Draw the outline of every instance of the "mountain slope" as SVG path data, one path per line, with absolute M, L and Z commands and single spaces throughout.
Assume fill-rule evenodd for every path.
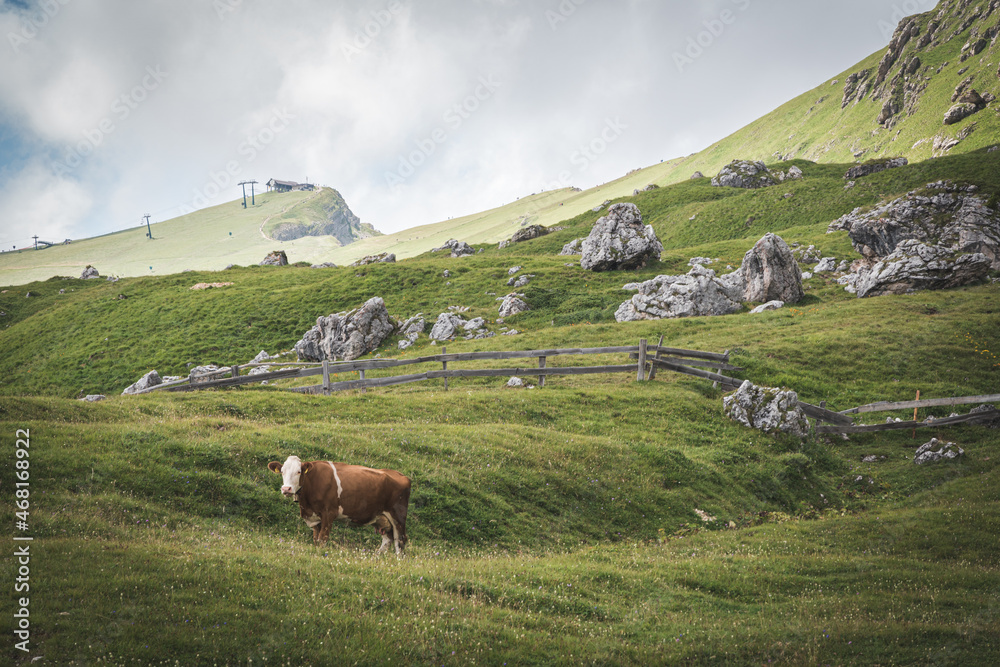
M 370 224 L 362 222 L 350 209 L 339 192 L 331 188 L 322 188 L 317 196 L 308 198 L 288 211 L 270 219 L 263 225 L 263 232 L 274 240 L 289 241 L 309 236 L 332 236 L 342 245 L 348 245 L 358 240 L 382 234 Z

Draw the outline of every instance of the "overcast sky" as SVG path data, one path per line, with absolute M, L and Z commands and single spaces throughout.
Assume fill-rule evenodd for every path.
M 0 0 L 0 249 L 30 245 L 33 234 L 50 241 L 99 235 L 140 224 L 146 212 L 154 222 L 240 196 L 239 180 L 304 180 L 337 188 L 360 218 L 386 233 L 487 209 L 533 192 L 563 185 L 588 187 L 617 178 L 632 169 L 698 151 L 885 46 L 899 17 L 933 8 L 933 0 L 535 0 L 392 0 L 352 1 L 174 0 L 170 2 L 131 2 L 123 0 Z

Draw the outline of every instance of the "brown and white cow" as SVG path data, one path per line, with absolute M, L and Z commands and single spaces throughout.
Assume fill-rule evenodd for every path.
M 283 464 L 276 461 L 270 462 L 268 468 L 282 477 L 281 493 L 298 501 L 301 519 L 313 530 L 314 544 L 321 545 L 326 543 L 332 523 L 336 520 L 355 525 L 373 525 L 382 536 L 382 543 L 377 553 L 382 554 L 392 542 L 397 554 L 401 554 L 408 540 L 405 525 L 411 486 L 410 479 L 396 471 L 325 461 L 302 462 L 297 456 L 289 456 Z

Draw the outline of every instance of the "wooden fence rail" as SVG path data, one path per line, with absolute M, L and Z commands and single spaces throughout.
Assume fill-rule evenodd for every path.
M 337 362 L 326 361 L 308 364 L 296 364 L 290 368 L 252 375 L 240 374 L 241 370 L 267 365 L 292 366 L 280 363 L 255 363 L 218 369 L 210 373 L 158 385 L 139 392 L 166 391 L 190 391 L 214 388 L 223 388 L 270 381 L 322 376 L 322 384 L 290 389 L 300 393 L 326 393 L 337 391 L 391 386 L 426 380 L 444 379 L 446 390 L 448 378 L 537 376 L 542 387 L 546 377 L 591 374 L 636 373 L 638 382 L 644 380 L 648 369 L 650 378 L 654 377 L 653 369 L 658 367 L 719 382 L 725 386 L 738 387 L 743 381 L 692 367 L 731 371 L 743 370 L 728 364 L 729 354 L 651 346 L 643 339 L 638 346 L 619 346 L 588 348 L 565 348 L 513 351 L 457 353 L 448 354 L 445 347 L 440 354 L 407 359 L 383 359 Z M 558 367 L 547 364 L 552 357 L 595 354 L 627 354 L 637 362 L 625 365 L 581 366 Z M 537 358 L 537 367 L 523 367 L 492 369 L 448 369 L 449 362 L 501 361 Z M 443 369 L 412 374 L 374 378 L 365 378 L 366 371 L 386 370 L 427 363 L 440 363 Z M 331 382 L 331 373 L 358 372 L 360 377 L 354 380 Z M 215 379 L 219 375 L 230 376 Z

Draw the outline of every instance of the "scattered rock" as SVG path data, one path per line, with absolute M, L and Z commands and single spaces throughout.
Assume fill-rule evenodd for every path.
M 983 420 L 977 423 L 982 424 L 990 428 L 1000 428 L 1000 413 L 998 413 L 995 405 L 984 404 L 976 407 L 970 410 L 970 414 L 983 413 L 989 414 L 989 417 L 984 417 Z
M 299 360 L 316 361 L 340 359 L 350 361 L 375 350 L 396 328 L 381 297 L 373 297 L 358 309 L 318 318 L 316 326 L 309 330 L 294 347 Z
M 213 288 L 219 288 L 233 285 L 233 282 L 217 282 L 213 283 L 197 283 L 188 289 L 195 290 L 201 290 Z
M 746 380 L 737 391 L 723 399 L 725 415 L 745 425 L 768 433 L 781 432 L 802 438 L 807 436 L 809 427 L 807 417 L 798 406 L 797 392 L 767 387 L 759 387 Z
M 884 160 L 879 160 L 870 162 L 850 168 L 845 174 L 844 178 L 848 180 L 852 180 L 890 169 L 897 168 L 908 165 L 908 159 L 900 157 Z
M 430 332 L 429 337 L 433 340 L 444 341 L 453 338 L 459 329 L 463 329 L 467 321 L 463 318 L 452 313 L 441 313 L 438 317 Z
M 693 180 L 705 178 L 704 174 L 700 171 L 695 171 L 690 178 L 690 180 Z
M 581 266 L 586 270 L 599 271 L 635 269 L 643 267 L 651 260 L 659 260 L 663 248 L 651 225 L 643 226 L 640 212 L 637 206 L 631 203 L 619 203 L 610 207 L 608 214 L 597 221 L 590 233 L 582 243 L 582 253 Z
M 78 400 L 89 402 L 96 402 L 107 399 L 106 396 L 102 394 L 98 394 L 94 395 L 88 395 L 82 398 Z
M 309 267 L 315 269 L 334 268 L 338 268 L 336 264 L 331 262 L 323 262 L 325 263 L 314 264 Z
M 259 264 L 261 266 L 286 266 L 288 262 L 287 256 L 284 250 L 271 251 Z
M 967 103 L 960 103 L 953 106 L 945 113 L 943 121 L 945 125 L 951 125 L 959 122 L 968 117 L 973 115 L 982 109 L 973 104 Z
M 518 272 L 523 268 L 522 266 L 518 265 L 519 266 L 510 267 L 508 270 L 508 276 L 512 276 Z
M 758 314 L 769 311 L 777 310 L 784 307 L 784 302 L 778 300 L 774 300 L 756 307 L 750 311 L 750 314 Z
M 137 394 L 149 388 L 162 384 L 163 380 L 155 369 L 146 374 L 136 382 L 123 390 L 122 395 L 128 395 Z
M 721 170 L 717 176 L 711 180 L 714 187 L 729 187 L 749 189 L 756 189 L 774 185 L 778 183 L 763 162 L 757 161 L 735 160 Z
M 512 293 L 496 300 L 502 302 L 499 308 L 499 317 L 503 318 L 507 318 L 530 310 L 530 306 L 523 300 L 524 294 Z
M 688 266 L 693 266 L 697 265 L 706 266 L 711 265 L 719 260 L 705 257 L 694 257 L 689 260 Z
M 506 387 L 511 388 L 524 388 L 524 383 L 522 379 L 513 375 L 506 384 Z
M 396 256 L 392 253 L 381 253 L 376 255 L 368 256 L 358 260 L 350 265 L 350 267 L 357 267 L 365 265 L 380 263 L 392 263 L 396 262 Z
M 449 270 L 447 269 L 445 269 L 442 274 L 443 278 L 447 278 L 451 277 L 451 274 Z
M 80 279 L 90 279 L 99 278 L 100 276 L 99 272 L 95 267 L 88 265 L 81 274 Z
M 273 357 L 263 350 L 254 357 L 250 363 L 259 364 L 272 359 L 276 359 L 279 357 Z
M 400 334 L 412 344 L 426 328 L 426 322 L 422 312 L 408 319 L 400 325 L 399 330 Z
M 525 286 L 529 283 L 531 278 L 535 277 L 535 274 L 522 274 L 524 275 L 511 277 L 507 282 L 508 286 L 516 288 L 520 288 Z
M 915 465 L 922 465 L 926 463 L 938 462 L 947 459 L 955 459 L 964 455 L 964 450 L 959 447 L 954 443 L 950 442 L 942 442 L 933 437 L 930 441 L 920 446 L 915 452 L 914 461 Z
M 836 259 L 832 257 L 824 257 L 813 270 L 814 273 L 829 272 L 835 272 L 837 267 Z

